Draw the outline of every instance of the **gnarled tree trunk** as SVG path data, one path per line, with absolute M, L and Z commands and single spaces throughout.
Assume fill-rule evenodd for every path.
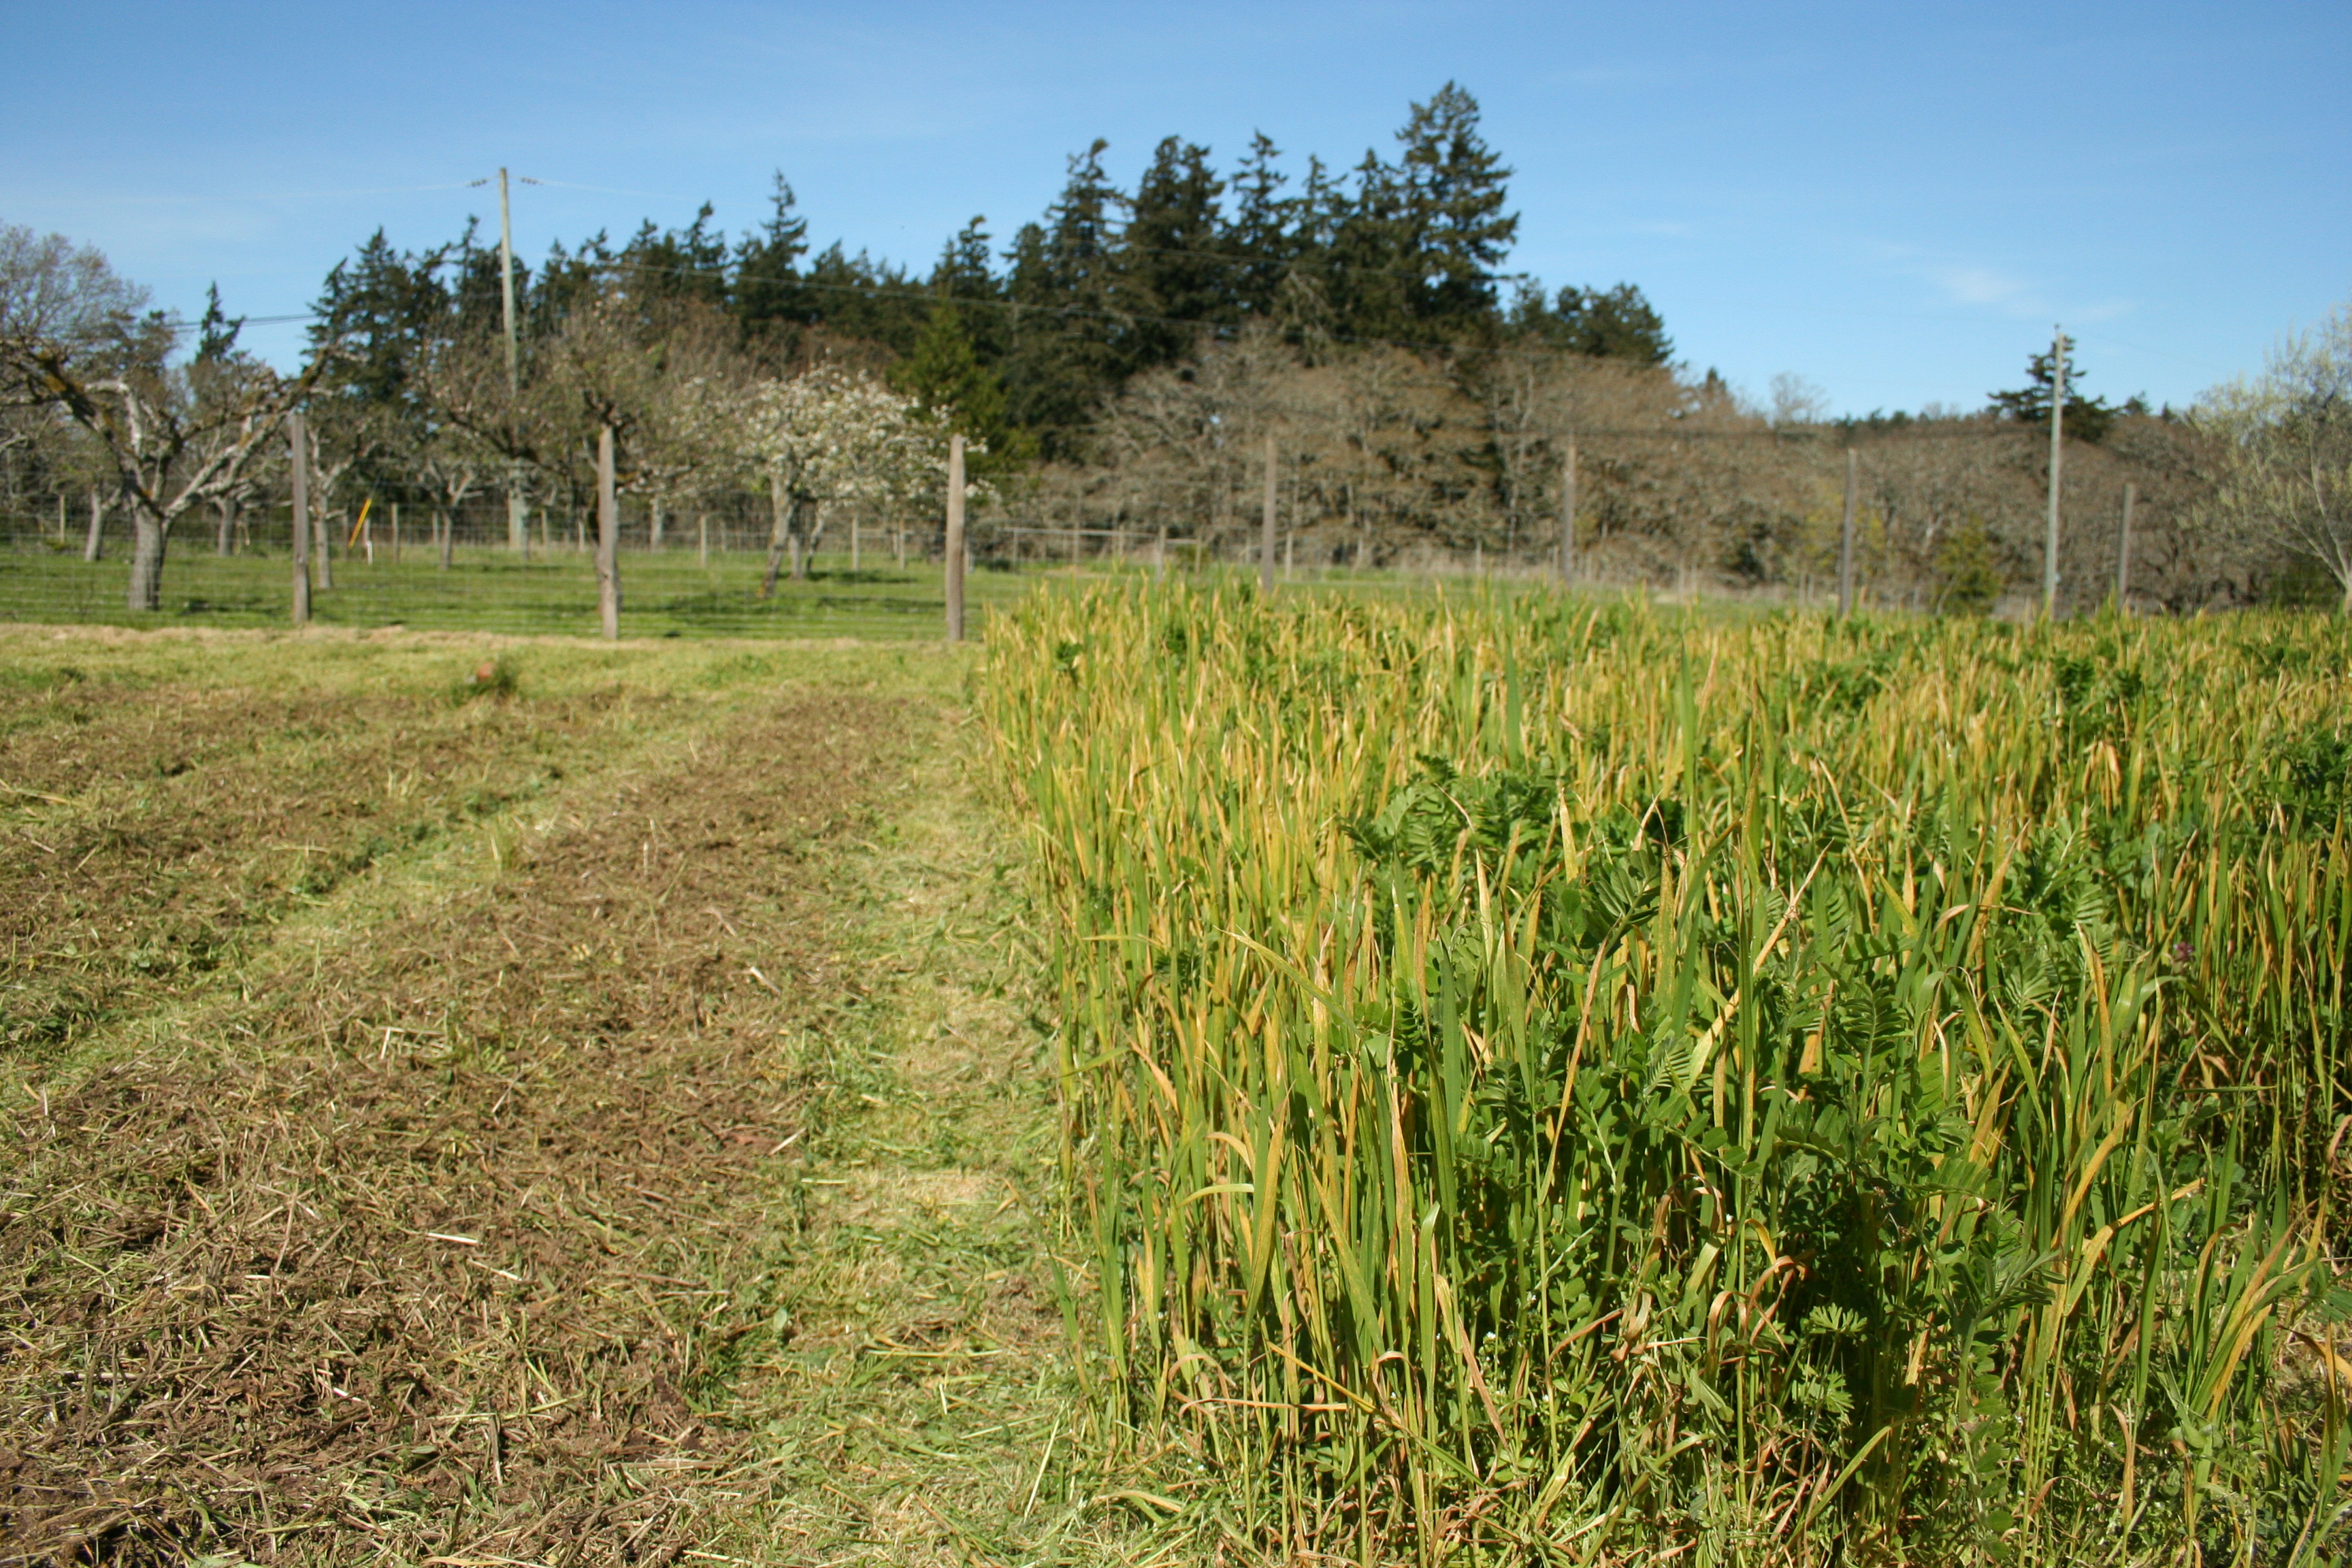
M 807 580 L 810 559 L 814 552 L 814 534 L 822 532 L 823 521 L 821 511 L 818 517 L 818 526 L 808 538 L 803 537 L 803 531 L 795 529 L 790 531 L 792 575 L 795 582 Z
M 333 587 L 331 555 L 334 531 L 330 527 L 325 508 L 314 505 L 312 509 L 312 539 L 314 582 L 315 588 L 321 591 L 331 591 Z
M 792 542 L 791 527 L 791 503 L 781 474 L 771 474 L 772 528 L 761 597 L 764 599 L 772 597 L 781 563 L 788 544 Z M 794 548 L 794 576 L 799 574 L 798 554 Z
M 102 492 L 94 487 L 90 493 L 89 519 L 85 545 L 84 558 L 86 562 L 94 563 L 100 560 L 102 552 L 105 505 Z
M 132 507 L 133 546 L 127 597 L 128 607 L 133 611 L 152 611 L 161 609 L 161 581 L 165 551 L 165 530 L 162 523 L 140 507 Z

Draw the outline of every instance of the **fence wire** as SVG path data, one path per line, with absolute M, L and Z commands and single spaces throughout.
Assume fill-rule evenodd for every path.
M 943 530 L 884 522 L 837 522 L 824 531 L 795 577 L 788 553 L 770 571 L 770 521 L 754 509 L 719 507 L 653 518 L 649 508 L 625 509 L 618 549 L 624 637 L 937 638 L 944 621 Z M 311 621 L 325 626 L 594 636 L 599 628 L 593 523 L 584 516 L 534 510 L 518 547 L 503 501 L 491 498 L 440 509 L 407 504 L 326 516 L 311 547 Z M 94 531 L 87 503 L 19 510 L 0 522 L 0 622 L 278 628 L 291 624 L 293 554 L 289 507 L 183 518 L 169 535 L 158 610 L 132 610 L 128 602 L 131 536 L 120 511 L 101 510 Z M 967 601 L 977 611 L 1011 603 L 1045 580 L 1256 574 L 1256 529 L 1212 536 L 1009 518 L 982 518 L 968 529 Z M 1557 560 L 1545 552 L 1426 548 L 1368 560 L 1352 541 L 1285 528 L 1277 537 L 1278 580 L 1318 592 L 1389 596 L 1483 583 L 1517 590 L 1553 582 Z

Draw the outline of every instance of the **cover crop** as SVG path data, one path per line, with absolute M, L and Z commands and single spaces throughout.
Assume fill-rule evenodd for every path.
M 1043 598 L 993 627 L 982 700 L 1007 788 L 1032 816 L 1060 985 L 1066 1171 L 1091 1307 L 1086 1350 L 1102 1401 L 1141 1454 L 1177 1445 L 1163 1485 L 1238 1521 L 1265 1550 L 1535 1563 L 1696 1549 L 1691 1561 L 2140 1561 L 2195 1544 L 2212 1561 L 2305 1561 L 2340 1549 L 2348 1313 L 2332 1271 L 2352 1088 L 2344 983 L 2352 923 L 2351 640 L 2337 622 L 2253 618 L 2039 626 L 1780 617 L 1734 626 L 1570 599 L 1383 607 L 1136 588 Z

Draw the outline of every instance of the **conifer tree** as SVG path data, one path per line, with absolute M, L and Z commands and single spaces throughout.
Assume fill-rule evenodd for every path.
M 1402 186 L 1395 172 L 1369 149 L 1353 172 L 1353 190 L 1341 195 L 1335 185 L 1329 194 L 1342 196 L 1331 206 L 1331 238 L 1318 258 L 1320 280 L 1332 304 L 1332 321 L 1342 336 L 1400 341 L 1413 331 L 1412 305 L 1407 288 L 1412 250 Z
M 1131 321 L 1119 368 L 1124 374 L 1174 361 L 1191 351 L 1203 329 L 1233 320 L 1232 261 L 1225 252 L 1219 202 L 1225 184 L 1208 166 L 1208 149 L 1171 136 L 1160 142 L 1135 193 L 1119 249 L 1119 306 Z
M 954 300 L 960 305 L 959 322 L 981 363 L 993 368 L 1003 360 L 1008 343 L 1003 283 L 994 272 L 985 215 L 976 215 L 944 246 L 929 280 L 929 293 Z
M 996 372 L 982 361 L 954 295 L 935 291 L 928 318 L 910 354 L 893 368 L 887 379 L 893 388 L 929 410 L 945 410 L 955 431 L 976 439 L 983 448 L 973 459 L 973 471 L 983 476 L 1017 469 L 1036 456 L 1035 437 L 1009 420 L 1005 390 Z
M 1288 179 L 1276 165 L 1281 153 L 1270 138 L 1256 132 L 1230 186 L 1236 198 L 1233 220 L 1225 233 L 1225 244 L 1233 258 L 1231 287 L 1234 303 L 1244 314 L 1271 317 L 1282 281 L 1297 252 L 1299 203 L 1281 194 Z
M 774 173 L 771 216 L 758 231 L 745 236 L 735 247 L 731 307 L 746 339 L 762 336 L 779 327 L 797 327 L 811 320 L 805 291 L 800 287 L 799 264 L 808 249 L 806 220 L 796 213 L 793 189 L 780 170 Z
M 1474 96 L 1450 80 L 1428 102 L 1413 105 L 1408 123 L 1397 135 L 1403 150 L 1394 178 L 1400 258 L 1411 273 L 1407 293 L 1412 315 L 1424 335 L 1459 335 L 1492 322 L 1496 306 L 1494 273 L 1517 235 L 1517 215 L 1505 211 L 1510 173 L 1479 134 L 1480 109 Z
M 658 315 L 662 306 L 678 300 L 692 300 L 724 309 L 729 292 L 728 247 L 724 235 L 709 226 L 716 209 L 707 201 L 700 205 L 692 223 L 682 229 L 659 230 L 648 218 L 620 253 L 620 276 L 623 289 L 635 302 L 640 318 L 650 321 Z
M 1548 301 L 1539 286 L 1525 287 L 1512 307 L 1507 326 L 1516 333 L 1560 351 L 1599 358 L 1621 359 L 1645 365 L 1663 365 L 1672 358 L 1673 345 L 1662 318 L 1635 285 L 1622 282 L 1607 290 L 1570 286 L 1559 289 L 1556 303 Z
M 1016 237 L 1007 292 L 1013 306 L 1013 341 L 1004 375 L 1014 420 L 1037 432 L 1046 456 L 1060 456 L 1073 448 L 1076 434 L 1101 396 L 1116 384 L 1119 357 L 1115 241 L 1117 217 L 1126 200 L 1102 170 L 1101 156 L 1109 144 L 1098 138 L 1085 153 L 1072 156 L 1064 191 L 1048 213 L 1046 225 L 1025 225 Z
M 2066 436 L 2095 444 L 2103 439 L 2121 415 L 2145 412 L 2145 400 L 2136 398 L 2119 409 L 2101 398 L 2085 397 L 2081 390 L 2082 374 L 2073 363 L 2073 340 L 2063 338 L 2066 400 L 2062 428 Z M 2034 426 L 2046 426 L 2049 419 L 2057 362 L 2052 351 L 2031 356 L 2027 384 L 2022 388 L 1990 394 L 1990 409 L 2009 419 Z

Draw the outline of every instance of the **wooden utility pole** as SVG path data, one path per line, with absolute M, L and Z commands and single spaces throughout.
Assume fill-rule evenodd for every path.
M 1851 617 L 1854 590 L 1854 550 L 1858 479 L 1858 457 L 1854 448 L 1849 447 L 1846 452 L 1847 460 L 1839 563 L 1838 595 L 1838 613 L 1840 620 Z
M 514 289 L 509 171 L 502 165 L 499 171 L 500 225 L 500 247 L 502 319 L 505 344 L 505 363 L 510 395 L 519 393 L 519 360 Z
M 310 530 L 307 473 L 308 455 L 303 416 L 298 411 L 288 416 L 291 480 L 292 592 L 291 620 L 297 627 L 309 624 L 311 614 L 311 586 L 309 563 Z
M 2060 542 L 2063 454 L 2063 411 L 2066 395 L 2066 343 L 2062 328 L 2053 329 L 2048 504 L 2042 587 L 2042 616 L 2045 620 L 2054 617 L 2059 579 L 2058 557 Z
M 950 438 L 948 468 L 946 532 L 943 562 L 947 640 L 952 643 L 963 640 L 964 633 L 965 452 L 963 436 L 954 434 Z
M 1567 445 L 1563 468 L 1559 571 L 1560 581 L 1565 585 L 1574 582 L 1576 565 L 1574 526 L 1577 500 L 1577 461 L 1575 443 L 1571 440 Z
M 519 399 L 519 353 L 517 331 L 509 174 L 506 166 L 499 169 L 500 234 L 501 297 L 506 372 L 511 403 Z M 520 463 L 509 463 L 507 491 L 510 548 L 528 560 L 530 545 L 527 505 L 523 497 Z
M 2116 585 L 2116 597 L 2118 610 L 2128 613 L 2129 569 L 2133 515 L 2136 498 L 2136 484 L 2128 482 L 2125 485 L 2119 535 Z
M 602 635 L 608 640 L 617 640 L 619 626 L 620 591 L 617 555 L 619 522 L 615 487 L 614 429 L 607 424 L 599 432 L 597 464 L 599 535 L 596 560 Z
M 1260 584 L 1262 593 L 1271 595 L 1275 585 L 1278 461 L 1276 437 L 1269 433 L 1265 441 L 1260 557 Z

